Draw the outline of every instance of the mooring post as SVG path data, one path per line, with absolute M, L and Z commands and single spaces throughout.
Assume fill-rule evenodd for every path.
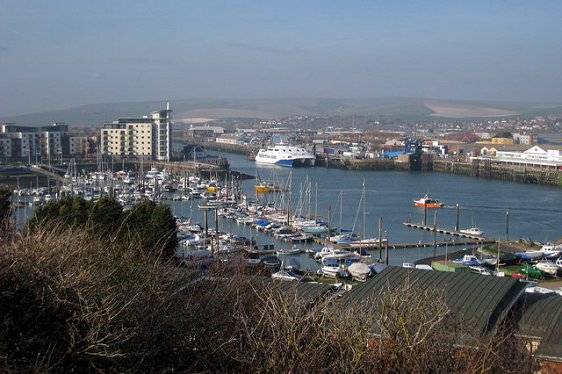
M 456 220 L 455 231 L 459 232 L 459 205 L 457 202 L 456 207 Z
M 328 228 L 327 237 L 328 241 L 330 241 L 331 233 L 331 206 L 329 206 L 328 211 Z
M 379 217 L 379 241 L 378 245 L 379 249 L 379 259 L 383 258 L 382 257 L 382 217 L 383 216 Z
M 506 210 L 506 241 L 509 241 L 509 210 Z

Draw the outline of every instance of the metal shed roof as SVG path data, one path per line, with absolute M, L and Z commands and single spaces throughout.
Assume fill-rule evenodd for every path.
M 362 300 L 367 297 L 376 298 L 385 291 L 396 289 L 405 283 L 408 279 L 411 283 L 423 288 L 433 287 L 444 291 L 447 305 L 455 315 L 465 320 L 474 322 L 480 331 L 484 332 L 493 330 L 497 323 L 505 318 L 506 314 L 524 292 L 525 285 L 515 279 L 480 275 L 469 273 L 452 273 L 393 267 L 388 267 L 379 274 L 363 284 L 352 289 L 344 298 L 345 303 Z M 375 302 L 370 304 L 375 311 L 378 303 Z
M 290 282 L 284 281 L 275 283 L 280 290 L 284 291 L 290 291 L 294 290 L 298 298 L 306 302 L 313 302 L 330 292 L 332 289 L 331 285 L 317 283 L 307 282 Z
M 562 296 L 555 294 L 526 294 L 521 307 L 520 311 L 517 315 L 517 321 L 518 335 L 542 340 L 536 352 L 537 356 L 562 362 Z

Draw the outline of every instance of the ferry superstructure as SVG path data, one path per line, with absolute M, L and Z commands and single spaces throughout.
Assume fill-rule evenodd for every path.
M 286 145 L 276 145 L 260 149 L 255 158 L 255 162 L 262 163 L 271 164 L 288 167 L 305 166 L 314 166 L 315 162 L 315 155 L 312 154 L 305 149 L 301 147 Z

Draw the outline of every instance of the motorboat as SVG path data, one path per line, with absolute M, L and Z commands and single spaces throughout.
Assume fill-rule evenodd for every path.
M 293 281 L 297 282 L 301 280 L 302 276 L 299 275 L 289 271 L 283 269 L 279 271 L 272 274 L 271 277 L 272 279 L 276 280 L 289 281 Z
M 302 249 L 296 246 L 291 247 L 293 248 L 280 249 L 276 251 L 276 254 L 279 255 L 294 255 L 298 254 L 302 252 Z
M 476 227 L 470 227 L 472 228 L 464 229 L 460 230 L 460 232 L 465 234 L 477 236 L 482 236 L 484 232 L 478 228 Z
M 353 241 L 357 241 L 359 239 L 357 235 L 353 233 L 342 233 L 344 234 L 334 235 L 336 236 L 331 236 L 329 240 L 333 243 L 348 243 Z
M 557 265 L 557 264 L 551 261 L 547 260 L 540 260 L 542 261 L 538 261 L 535 265 L 535 267 L 539 269 L 545 273 L 552 276 L 556 276 L 559 270 L 560 270 Z
M 197 250 L 193 250 L 181 251 L 177 254 L 180 256 L 180 260 L 181 264 L 187 267 L 197 267 L 195 268 L 207 266 L 213 263 L 214 259 L 211 252 L 207 250 L 203 249 L 199 249 Z
M 364 238 L 366 239 L 361 239 L 347 242 L 346 244 L 350 246 L 352 248 L 374 248 L 379 246 L 379 239 L 377 238 Z M 381 244 L 385 244 L 388 240 L 383 238 Z
M 271 192 L 271 189 L 268 183 L 266 182 L 259 182 L 255 187 L 257 193 L 267 193 Z
M 492 275 L 490 271 L 484 267 L 480 266 L 469 266 L 470 271 L 473 273 L 474 273 L 482 275 Z
M 562 245 L 557 245 L 553 243 L 550 242 L 543 245 L 540 250 L 544 252 L 544 257 L 551 259 L 553 259 L 559 257 L 562 252 Z
M 345 268 L 338 260 L 332 259 L 322 260 L 323 265 L 321 269 L 321 272 L 323 276 L 334 278 L 344 278 L 349 276 L 349 272 Z
M 461 263 L 466 266 L 481 266 L 483 262 L 479 260 L 475 255 L 467 254 L 465 255 L 464 255 L 462 259 L 456 259 L 452 261 L 456 263 Z
M 536 260 L 540 259 L 544 257 L 544 252 L 541 250 L 528 250 L 524 252 L 519 252 L 515 254 L 524 258 L 526 257 L 530 259 L 531 260 Z
M 322 259 L 327 256 L 329 256 L 334 259 L 344 259 L 350 257 L 350 252 L 344 250 L 336 249 L 333 247 L 324 247 L 317 251 L 316 250 L 314 257 L 318 260 Z
M 372 272 L 370 267 L 367 265 L 361 262 L 355 262 L 349 266 L 348 267 L 348 271 L 351 275 L 353 279 L 360 281 L 366 281 L 369 276 L 370 276 Z
M 443 203 L 436 199 L 431 198 L 426 194 L 425 196 L 417 200 L 414 200 L 414 204 L 416 207 L 433 208 L 440 208 L 444 206 L 444 203 Z
M 423 264 L 417 264 L 416 266 L 415 264 L 415 268 L 421 270 L 427 270 L 431 271 L 435 270 L 429 265 Z
M 255 161 L 259 163 L 271 164 L 288 167 L 303 166 L 314 166 L 316 157 L 305 149 L 301 147 L 286 145 L 275 145 L 260 149 L 255 157 Z

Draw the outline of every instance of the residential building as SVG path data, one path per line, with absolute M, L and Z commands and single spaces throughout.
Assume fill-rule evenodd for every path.
M 31 159 L 38 156 L 53 158 L 57 157 L 68 156 L 69 152 L 69 143 L 68 126 L 61 122 L 55 123 L 50 126 L 30 127 L 4 123 L 0 125 L 0 134 L 2 134 L 2 149 L 0 152 L 5 157 L 25 159 Z
M 102 154 L 121 157 L 142 157 L 162 161 L 169 161 L 172 153 L 172 133 L 171 110 L 168 103 L 166 110 L 152 112 L 151 116 L 146 116 L 135 118 L 122 118 L 104 125 L 101 131 L 100 145 Z
M 70 135 L 69 138 L 69 154 L 72 156 L 84 156 L 87 154 L 88 150 L 88 137 L 86 136 L 76 136 Z
M 538 143 L 538 135 L 536 134 L 526 134 L 515 133 L 513 136 L 514 141 L 516 144 L 535 145 Z

